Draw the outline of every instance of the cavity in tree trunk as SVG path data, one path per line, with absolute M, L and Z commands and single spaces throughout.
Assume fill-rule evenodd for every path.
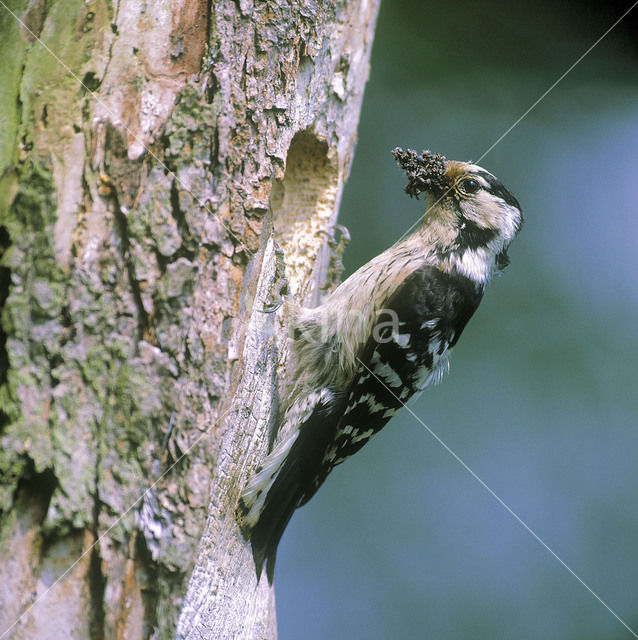
M 282 310 L 266 314 L 284 293 L 305 304 L 317 304 L 329 265 L 326 231 L 333 227 L 354 147 L 378 1 L 161 1 L 7 0 L 0 4 L 0 37 L 3 65 L 0 81 L 0 301 L 0 636 L 16 638 L 276 638 L 273 592 L 264 577 L 258 586 L 250 550 L 235 521 L 236 501 L 251 472 L 265 454 L 276 413 L 278 380 L 285 367 L 285 325 Z

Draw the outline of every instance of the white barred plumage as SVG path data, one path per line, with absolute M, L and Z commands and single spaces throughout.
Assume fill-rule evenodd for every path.
M 448 367 L 448 356 L 479 303 L 492 273 L 508 264 L 507 249 L 523 222 L 517 199 L 491 174 L 475 164 L 445 160 L 441 155 L 398 150 L 393 153 L 410 178 L 406 191 L 414 197 L 425 191 L 432 203 L 416 231 L 356 271 L 315 309 L 288 307 L 293 328 L 293 367 L 274 446 L 241 495 L 237 518 L 251 542 L 258 576 L 266 562 L 268 579 L 272 583 L 277 545 L 293 512 L 311 498 L 333 468 L 361 448 L 393 416 L 410 397 L 439 380 Z

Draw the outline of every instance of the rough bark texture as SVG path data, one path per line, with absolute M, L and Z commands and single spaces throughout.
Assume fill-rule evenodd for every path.
M 3 307 L 0 358 L 0 638 L 275 638 L 274 594 L 263 579 L 258 585 L 250 551 L 237 526 L 233 512 L 241 489 L 265 451 L 277 404 L 277 380 L 285 365 L 284 312 L 263 313 L 286 292 L 310 305 L 317 301 L 329 261 L 325 231 L 334 223 L 352 152 L 379 0 L 320 1 L 178 0 L 167 1 L 4 0 L 0 8 L 0 40 L 4 59 L 0 85 L 0 303 Z

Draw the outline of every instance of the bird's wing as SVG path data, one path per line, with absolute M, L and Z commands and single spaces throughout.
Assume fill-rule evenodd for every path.
M 272 581 L 276 552 L 279 541 L 295 509 L 304 504 L 312 497 L 334 467 L 358 451 L 374 434 L 378 432 L 415 392 L 425 387 L 447 367 L 446 352 L 455 342 L 480 301 L 482 293 L 478 293 L 469 285 L 442 272 L 435 267 L 427 265 L 413 272 L 389 299 L 378 315 L 374 329 L 359 351 L 359 367 L 348 388 L 344 390 L 322 389 L 314 391 L 316 398 L 311 399 L 307 417 L 287 442 L 279 444 L 269 456 L 260 474 L 261 480 L 252 483 L 253 503 L 244 505 L 247 514 L 252 509 L 251 541 L 258 574 L 266 561 L 268 578 Z

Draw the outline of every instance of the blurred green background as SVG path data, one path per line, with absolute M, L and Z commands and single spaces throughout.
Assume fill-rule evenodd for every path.
M 637 633 L 638 629 L 638 211 L 638 46 L 638 7 L 480 162 L 508 186 L 523 205 L 526 224 L 509 252 L 513 263 L 492 285 L 451 358 L 451 372 L 440 386 L 427 390 L 411 408 L 549 547 Z M 635 637 L 422 427 L 405 409 L 356 456 L 335 470 L 314 499 L 295 514 L 280 545 L 276 578 L 280 639 L 618 639 Z M 359 143 L 339 218 L 354 236 L 345 258 L 349 273 L 397 240 L 424 211 L 424 202 L 411 200 L 402 192 L 406 180 L 389 155 L 394 146 L 430 149 L 453 159 L 477 160 L 632 3 L 384 1 L 381 8 L 359 132 Z

